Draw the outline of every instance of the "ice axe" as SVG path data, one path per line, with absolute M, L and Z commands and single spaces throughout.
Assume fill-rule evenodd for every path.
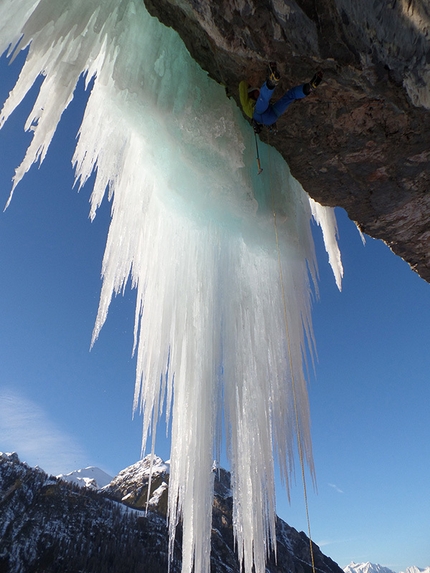
M 258 144 L 257 135 L 254 129 L 255 142 L 256 146 L 256 157 L 258 169 L 258 175 L 262 173 L 263 169 L 262 169 L 260 160 Z

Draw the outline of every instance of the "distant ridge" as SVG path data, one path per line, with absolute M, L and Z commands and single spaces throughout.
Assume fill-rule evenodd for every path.
M 394 571 L 386 567 L 368 562 L 360 563 L 352 562 L 344 568 L 344 573 L 395 573 Z
M 404 573 L 430 573 L 430 566 L 426 567 L 427 568 L 422 568 L 415 566 L 411 566 L 406 569 L 405 572 L 401 572 Z
M 394 573 L 394 571 L 386 567 L 368 562 L 358 563 L 352 562 L 342 570 L 346 573 Z M 403 573 L 430 573 L 430 566 L 425 568 L 421 568 L 416 566 L 407 567 Z

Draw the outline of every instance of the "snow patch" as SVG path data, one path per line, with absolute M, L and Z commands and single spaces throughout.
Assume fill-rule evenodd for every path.
M 161 497 L 163 493 L 167 490 L 168 486 L 166 482 L 163 481 L 161 485 L 157 488 L 154 490 L 148 503 L 148 506 L 158 506 Z

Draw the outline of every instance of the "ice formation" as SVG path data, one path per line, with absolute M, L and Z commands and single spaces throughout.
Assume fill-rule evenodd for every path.
M 43 160 L 62 113 L 69 103 L 80 75 L 94 79 L 73 160 L 79 185 L 83 185 L 95 170 L 96 176 L 89 215 L 93 218 L 105 195 L 110 199 L 112 216 L 102 268 L 103 284 L 93 337 L 95 341 L 106 318 L 112 296 L 126 288 L 129 277 L 138 294 L 135 319 L 136 380 L 135 407 L 143 410 L 143 444 L 152 435 L 152 448 L 159 418 L 164 411 L 171 424 L 171 465 L 169 495 L 170 539 L 174 538 L 176 523 L 183 521 L 183 572 L 209 572 L 213 461 L 218 455 L 224 425 L 232 474 L 235 534 L 241 564 L 245 573 L 264 573 L 266 554 L 275 547 L 274 461 L 278 462 L 287 486 L 297 438 L 311 471 L 313 467 L 309 428 L 309 413 L 303 363 L 313 344 L 310 310 L 316 266 L 310 223 L 313 216 L 321 227 L 338 286 L 342 275 L 333 211 L 311 202 L 276 151 L 260 145 L 264 174 L 256 175 L 253 133 L 234 104 L 225 97 L 224 90 L 206 76 L 189 55 L 178 36 L 147 14 L 142 0 L 0 0 L 0 52 L 30 48 L 22 72 L 0 115 L 2 126 L 41 73 L 45 77 L 25 128 L 33 130 L 33 140 L 13 180 L 13 190 L 34 162 Z

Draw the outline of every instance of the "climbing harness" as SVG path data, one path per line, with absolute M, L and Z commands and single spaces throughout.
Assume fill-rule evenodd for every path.
M 271 199 L 273 212 L 275 236 L 279 270 L 279 276 L 281 287 L 284 319 L 288 353 L 289 365 L 290 369 L 294 411 L 297 439 L 297 443 L 300 461 L 303 488 L 309 543 L 312 573 L 316 573 L 313 545 L 311 533 L 311 529 L 305 472 L 303 450 L 297 402 L 295 377 L 293 368 L 291 342 L 288 321 L 287 308 L 282 269 L 281 255 L 276 213 L 274 205 L 273 189 L 271 183 L 271 163 L 269 154 L 269 184 L 271 192 Z

